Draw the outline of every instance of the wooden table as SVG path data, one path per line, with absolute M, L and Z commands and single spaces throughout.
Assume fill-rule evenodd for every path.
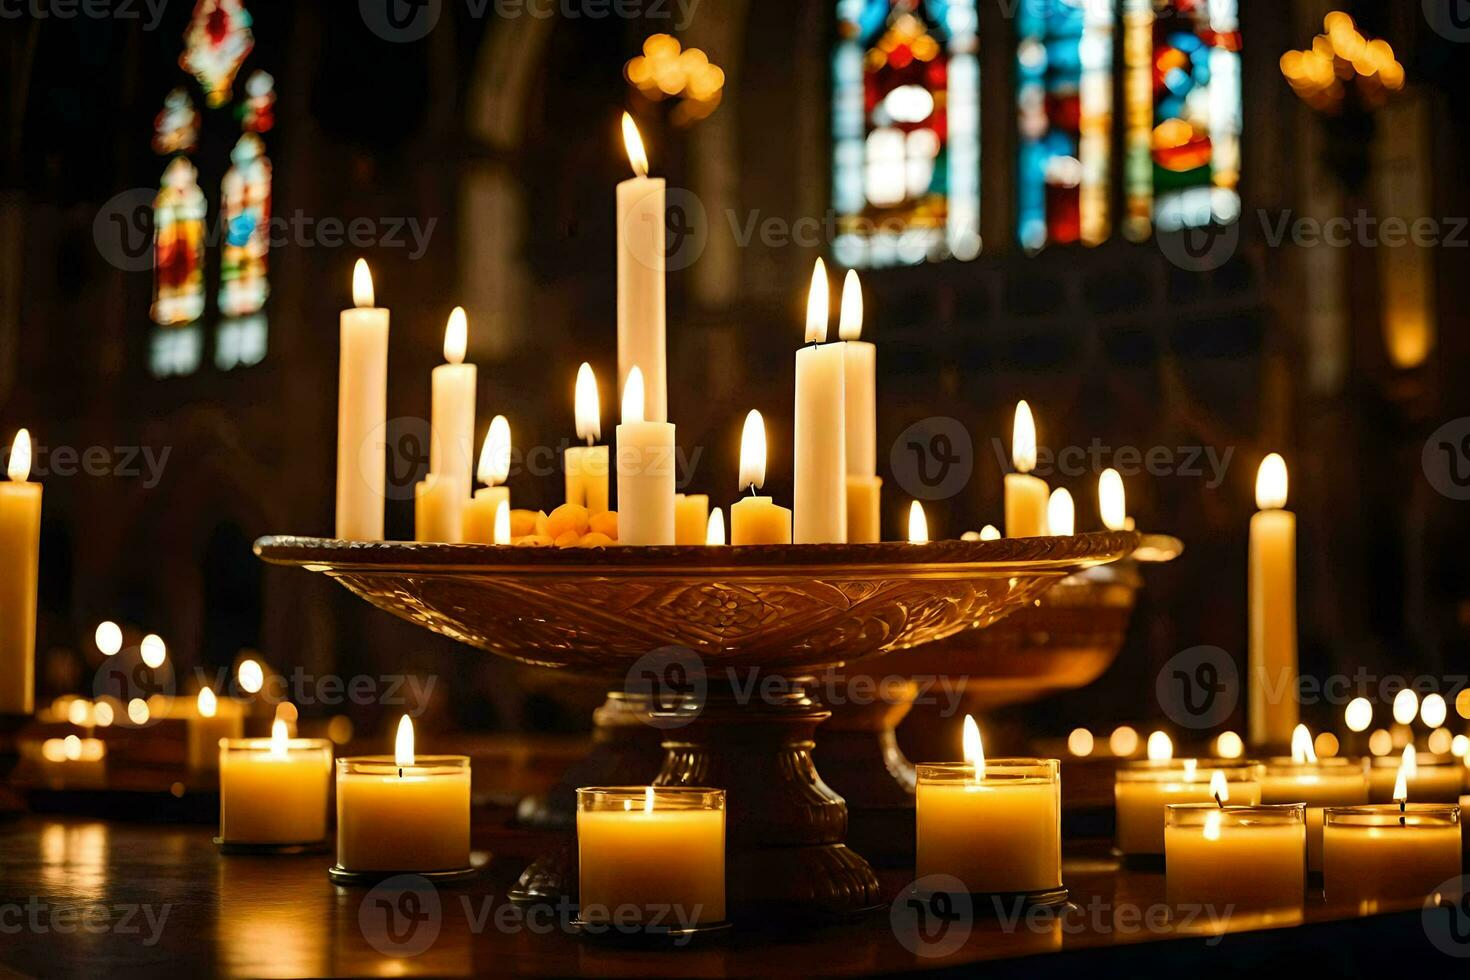
M 476 811 L 475 845 L 493 852 L 486 874 L 471 886 L 440 890 L 415 916 L 395 919 L 402 945 L 385 934 L 384 907 L 415 913 L 398 892 L 341 889 L 327 882 L 328 855 L 283 858 L 220 857 L 207 828 L 29 816 L 0 824 L 0 973 L 60 977 L 128 976 L 494 975 L 674 976 L 860 976 L 918 970 L 985 976 L 1177 976 L 1179 979 L 1275 966 L 1304 977 L 1399 976 L 1416 961 L 1432 971 L 1423 977 L 1464 975 L 1465 964 L 1435 948 L 1418 909 L 1364 917 L 1308 903 L 1303 923 L 1292 928 L 1232 920 L 1222 933 L 1204 921 L 1169 925 L 1163 921 L 1163 876 L 1120 868 L 1101 842 L 1070 847 L 1064 869 L 1075 907 L 1063 916 L 1009 923 L 991 913 L 918 939 L 911 912 L 897 929 L 889 913 L 819 929 L 729 935 L 682 949 L 621 948 L 568 933 L 551 911 L 531 917 L 505 901 L 505 890 L 529 859 L 551 842 L 507 828 L 507 811 Z M 910 877 L 902 872 L 885 875 L 884 885 L 899 895 Z M 400 954 L 418 945 L 427 947 L 413 957 Z M 1458 952 L 1470 954 L 1470 933 Z

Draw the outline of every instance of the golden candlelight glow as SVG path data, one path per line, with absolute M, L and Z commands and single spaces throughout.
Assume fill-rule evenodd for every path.
M 1288 496 L 1288 475 L 1285 461 L 1278 453 L 1271 453 L 1262 462 L 1258 470 L 1255 493 L 1258 510 L 1281 509 L 1285 507 Z
M 849 270 L 846 275 L 842 294 L 839 324 L 839 339 L 846 341 L 855 341 L 860 339 L 864 320 L 864 304 L 860 281 L 856 270 Z
M 246 659 L 240 663 L 237 673 L 238 682 L 242 690 L 248 694 L 256 694 L 262 689 L 264 681 L 263 667 L 255 659 Z
M 601 436 L 600 415 L 600 399 L 595 374 L 590 363 L 583 362 L 579 368 L 575 388 L 574 405 L 576 432 L 579 439 L 584 440 L 590 447 Z
M 1016 472 L 1024 474 L 1029 473 L 1035 468 L 1037 460 L 1037 439 L 1035 423 L 1029 404 L 1025 400 L 1021 400 L 1016 407 L 1013 426 L 1012 462 Z
M 130 722 L 136 726 L 143 726 L 150 720 L 151 712 L 146 701 L 140 698 L 132 698 L 127 705 L 127 715 Z
M 1058 488 L 1052 491 L 1048 503 L 1048 529 L 1050 534 L 1058 536 L 1071 536 L 1075 530 L 1075 506 L 1070 492 L 1064 488 Z
M 706 540 L 706 545 L 713 546 L 722 546 L 726 544 L 726 528 L 722 508 L 716 507 L 710 513 L 707 525 Z
M 75 726 L 82 727 L 88 725 L 92 714 L 90 702 L 83 699 L 73 700 L 68 706 L 67 715 L 69 723 Z
M 156 669 L 162 666 L 166 658 L 166 646 L 162 638 L 155 634 L 148 634 L 143 639 L 140 645 L 140 652 L 142 660 L 149 668 Z
M 493 526 L 493 543 L 497 545 L 507 545 L 512 543 L 511 522 L 509 505 L 506 501 L 502 500 L 497 503 Z
M 32 449 L 31 438 L 27 429 L 21 428 L 15 436 L 7 466 L 7 476 L 13 482 L 26 482 L 30 473 L 32 462 Z
M 1077 728 L 1070 733 L 1068 739 L 1068 749 L 1070 754 L 1080 758 L 1090 756 L 1095 749 L 1095 738 L 1087 728 Z
M 972 715 L 966 714 L 963 725 L 962 740 L 964 761 L 973 766 L 977 775 L 983 774 L 985 766 L 985 758 L 982 738 L 977 723 Z
M 1299 765 L 1316 763 L 1318 761 L 1311 734 L 1306 725 L 1300 724 L 1294 729 L 1291 745 L 1291 754 L 1294 763 Z
M 1466 759 L 1466 765 L 1470 767 L 1470 759 L 1466 758 L 1470 753 L 1470 736 L 1462 735 L 1456 735 L 1452 738 L 1450 751 L 1453 756 L 1459 758 Z
M 1418 713 L 1419 701 L 1416 692 L 1410 689 L 1405 689 L 1398 692 L 1393 701 L 1392 712 L 1395 721 L 1401 725 L 1409 725 L 1414 721 Z
M 824 261 L 819 257 L 815 263 L 811 279 L 807 309 L 805 336 L 806 343 L 824 343 L 827 338 L 830 300 L 828 279 Z
M 477 474 L 479 481 L 490 487 L 498 486 L 504 483 L 508 476 L 511 462 L 512 444 L 510 426 L 504 415 L 497 415 L 492 420 L 478 461 Z
M 1099 478 L 1098 490 L 1100 514 L 1105 527 L 1113 531 L 1126 531 L 1127 520 L 1125 491 L 1121 476 L 1116 469 L 1108 468 L 1103 471 Z
M 1113 755 L 1121 758 L 1132 756 L 1137 750 L 1139 742 L 1139 734 L 1130 726 L 1124 725 L 1116 728 L 1109 737 L 1109 749 Z
M 281 718 L 276 718 L 273 723 L 272 729 L 270 755 L 275 759 L 287 759 L 289 738 L 287 722 Z
M 1386 756 L 1392 750 L 1393 742 L 1391 734 L 1385 729 L 1377 729 L 1369 736 L 1369 752 L 1376 757 Z
M 415 734 L 410 716 L 404 714 L 397 729 L 395 744 L 395 766 L 404 767 L 415 765 Z
M 927 520 L 924 510 L 919 501 L 915 500 L 911 504 L 908 525 L 908 539 L 910 543 L 917 544 L 927 543 L 929 539 Z
M 460 364 L 464 361 L 467 349 L 467 316 L 463 307 L 457 307 L 451 312 L 446 326 L 443 351 L 446 362 L 452 364 Z
M 217 699 L 210 687 L 203 687 L 197 697 L 197 705 L 200 716 L 204 718 L 215 718 L 217 711 Z
M 622 116 L 622 133 L 625 147 L 632 168 L 638 177 L 647 177 L 649 172 L 649 163 L 644 144 L 638 129 L 630 113 L 624 112 Z
M 115 711 L 111 703 L 107 701 L 99 701 L 95 706 L 93 712 L 93 719 L 97 727 L 107 728 L 111 726 L 115 720 Z
M 625 425 L 645 422 L 645 383 L 641 368 L 635 365 L 631 368 L 625 382 L 622 403 L 622 421 Z
M 355 265 L 353 279 L 353 295 L 355 307 L 362 309 L 375 307 L 375 298 L 374 285 L 368 265 L 364 259 L 359 258 Z
M 1470 687 L 1466 687 L 1460 691 L 1456 698 L 1456 710 L 1460 717 L 1470 721 Z
M 1420 720 L 1428 727 L 1432 729 L 1441 727 L 1446 721 L 1448 714 L 1448 707 L 1444 698 L 1439 693 L 1431 693 L 1423 699 L 1420 709 Z
M 1210 785 L 1210 795 L 1215 798 L 1222 804 L 1229 801 L 1230 797 L 1227 781 L 1223 771 L 1215 770 L 1212 775 Z
M 1453 737 L 1449 729 L 1441 727 L 1431 732 L 1427 740 L 1427 748 L 1430 753 L 1442 755 L 1450 752 L 1453 742 Z
M 1372 724 L 1373 710 L 1371 703 L 1365 697 L 1358 697 L 1351 700 L 1344 711 L 1345 723 L 1350 730 L 1356 733 L 1360 733 L 1366 730 Z
M 1174 751 L 1172 741 L 1168 735 L 1161 731 L 1156 731 L 1150 734 L 1147 743 L 1147 758 L 1151 761 L 1163 761 L 1172 759 Z
M 94 640 L 98 650 L 106 657 L 114 656 L 122 649 L 123 637 L 120 627 L 116 623 L 109 621 L 104 621 L 97 626 L 94 635 Z
M 1244 744 L 1242 738 L 1233 731 L 1227 731 L 1220 734 L 1215 741 L 1215 753 L 1219 758 L 1230 759 L 1238 759 L 1244 754 Z
M 759 410 L 751 410 L 748 414 L 742 431 L 739 474 L 739 486 L 741 490 L 758 489 L 763 487 L 766 474 L 767 446 L 763 418 Z
M 1001 536 L 1000 530 L 993 525 L 988 524 L 983 527 L 979 533 L 979 540 L 984 541 L 990 541 L 999 540 Z
M 1314 740 L 1314 746 L 1317 756 L 1323 758 L 1335 757 L 1340 749 L 1340 743 L 1336 736 L 1329 732 L 1320 732 Z
M 655 796 L 655 792 L 652 786 L 645 787 L 644 806 L 644 814 L 652 814 L 654 810 Z

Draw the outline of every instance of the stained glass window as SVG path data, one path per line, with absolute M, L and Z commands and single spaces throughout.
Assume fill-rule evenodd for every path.
M 975 0 L 837 0 L 838 41 L 833 60 L 834 207 L 838 224 L 833 254 L 839 263 L 852 267 L 912 264 L 949 257 L 972 259 L 979 253 L 980 183 L 978 26 Z
M 1116 0 L 1021 0 L 1017 12 L 1017 88 L 1019 152 L 1017 179 L 1019 240 L 1028 251 L 1036 251 L 1050 243 L 1100 243 L 1110 235 L 1109 190 L 1111 155 L 1113 39 Z
M 154 262 L 155 286 L 152 319 L 161 326 L 173 326 L 191 323 L 199 319 L 204 309 L 204 264 L 206 205 L 195 168 L 186 156 L 177 156 L 166 168 L 154 206 Z
M 1135 241 L 1145 238 L 1154 227 L 1167 231 L 1237 220 L 1240 210 L 1239 186 L 1241 161 L 1242 97 L 1240 67 L 1241 38 L 1237 0 L 1124 0 L 1127 117 L 1126 234 Z
M 223 180 L 221 197 L 224 235 L 221 250 L 220 310 L 227 317 L 243 316 L 260 312 L 269 294 L 267 267 L 271 205 L 271 166 L 260 137 L 247 132 L 239 140 L 231 155 L 232 164 Z
M 235 76 L 254 45 L 252 21 L 241 0 L 198 0 L 185 36 L 185 50 L 180 59 L 180 66 L 195 77 L 205 94 L 210 107 L 217 108 L 230 101 Z

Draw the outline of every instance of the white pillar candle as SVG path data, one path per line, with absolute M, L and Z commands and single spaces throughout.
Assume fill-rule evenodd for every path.
M 806 342 L 810 345 L 798 351 L 796 361 L 794 441 L 794 539 L 796 543 L 846 543 L 847 530 L 845 361 L 842 344 L 826 344 L 829 308 L 829 291 L 824 262 L 818 258 L 813 273 L 807 311 Z
M 609 464 L 607 446 L 594 445 L 601 436 L 600 401 L 595 374 L 589 364 L 584 362 L 579 369 L 576 382 L 574 403 L 577 438 L 586 442 L 584 446 L 571 446 L 564 453 L 566 503 L 585 507 L 590 515 L 607 512 L 609 508 Z
M 839 328 L 844 354 L 845 423 L 847 479 L 847 542 L 852 543 L 869 543 L 881 540 L 881 479 L 876 476 L 876 348 L 874 344 L 859 339 L 864 325 L 864 307 L 860 281 L 855 270 L 849 270 L 844 283 Z
M 1257 477 L 1256 498 L 1259 511 L 1251 518 L 1249 534 L 1249 730 L 1252 746 L 1287 745 L 1299 721 L 1296 610 L 1296 516 L 1285 509 L 1289 476 L 1282 456 L 1272 453 L 1262 462 Z
M 509 511 L 510 499 L 509 489 L 502 485 L 509 474 L 512 448 L 509 422 L 504 416 L 497 415 L 492 421 L 485 440 L 477 467 L 477 477 L 487 486 L 477 491 L 466 507 L 463 520 L 464 528 L 463 541 L 486 544 L 498 543 L 495 536 L 495 522 L 498 509 L 504 506 Z
M 635 364 L 628 378 L 624 393 L 622 422 L 616 429 L 618 488 L 618 542 L 629 545 L 673 545 L 676 538 L 675 502 L 675 427 L 672 423 L 643 420 L 644 395 L 641 371 Z
M 379 541 L 383 536 L 386 479 L 385 434 L 389 311 L 374 307 L 373 283 L 366 263 L 359 258 L 355 268 L 353 286 L 355 309 L 342 311 L 340 325 L 338 434 L 336 485 L 336 538 L 350 540 Z
M 8 482 L 0 483 L 0 566 L 6 570 L 0 577 L 0 715 L 31 715 L 34 709 L 35 644 L 40 530 L 42 506 L 42 486 L 28 480 L 31 464 L 32 447 L 28 431 L 22 428 L 16 435 L 7 465 Z
M 1305 807 L 1299 803 L 1271 806 L 1227 806 L 1213 802 L 1167 805 L 1165 836 L 1166 890 L 1168 903 L 1176 908 L 1210 906 L 1222 911 L 1229 909 L 1255 910 L 1298 909 L 1304 904 L 1306 880 L 1305 856 L 1306 850 Z
M 1005 533 L 1008 538 L 1042 536 L 1048 534 L 1047 519 L 1049 489 L 1045 481 L 1030 474 L 1037 462 L 1037 439 L 1034 418 L 1027 402 L 1023 400 L 1017 404 L 1013 427 L 1012 460 L 1015 472 L 1004 476 Z
M 467 318 L 463 309 L 457 307 L 451 314 L 445 331 L 444 354 L 447 363 L 433 368 L 432 375 L 430 473 L 438 477 L 444 496 L 444 526 L 448 535 L 437 539 L 452 543 L 462 541 L 463 511 L 471 495 L 477 370 L 474 365 L 464 363 L 467 346 Z
M 285 720 L 277 719 L 273 724 L 271 738 L 237 739 L 227 740 L 220 745 L 220 839 L 226 844 L 306 844 L 324 841 L 327 834 L 328 797 L 332 770 L 332 744 L 326 739 L 291 739 Z
M 665 239 L 665 180 L 648 176 L 649 164 L 640 135 L 630 115 L 624 113 L 622 122 L 625 144 L 635 176 L 617 185 L 618 290 L 617 297 L 620 392 L 625 392 L 629 375 L 635 366 L 642 371 L 644 382 L 644 417 L 653 422 L 667 422 Z

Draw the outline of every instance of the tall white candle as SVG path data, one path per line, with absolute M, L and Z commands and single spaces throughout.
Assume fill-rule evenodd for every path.
M 1300 718 L 1297 696 L 1298 668 L 1296 624 L 1296 516 L 1284 509 L 1288 494 L 1288 473 L 1282 456 L 1272 453 L 1260 464 L 1255 492 L 1259 511 L 1251 518 L 1249 538 L 1249 730 L 1252 745 L 1288 745 Z
M 34 674 L 39 545 L 43 490 L 39 483 L 28 482 L 32 452 L 28 430 L 20 429 L 15 438 L 7 467 L 8 482 L 0 484 L 0 565 L 5 571 L 0 577 L 0 715 L 31 715 L 34 709 Z
M 477 372 L 474 365 L 464 363 L 467 345 L 467 318 L 463 308 L 456 307 L 450 315 L 445 333 L 444 354 L 447 363 L 434 368 L 432 374 L 432 396 L 430 472 L 438 478 L 447 511 L 443 516 L 447 528 L 451 529 L 451 536 L 443 539 L 452 542 L 463 541 L 463 532 L 452 530 L 461 527 L 463 510 L 471 494 L 474 459 L 473 449 Z
M 878 542 L 881 537 L 881 480 L 876 474 L 876 346 L 859 338 L 863 327 L 864 313 L 861 286 L 856 270 L 848 270 L 844 285 L 839 324 L 839 334 L 844 352 L 845 424 L 847 479 L 847 541 L 851 543 Z
M 796 543 L 845 543 L 847 539 L 847 495 L 845 367 L 843 344 L 826 344 L 829 312 L 829 289 L 824 262 L 819 257 L 814 268 L 807 310 L 806 337 L 807 345 L 796 354 L 794 449 L 794 539 Z
M 617 299 L 620 391 L 625 393 L 629 375 L 636 365 L 643 373 L 645 396 L 644 417 L 652 422 L 667 422 L 665 248 L 665 180 L 648 176 L 649 166 L 643 143 L 631 116 L 624 112 L 622 123 L 624 141 L 635 176 L 617 185 L 618 290 Z
M 1005 534 L 1009 538 L 1040 536 L 1048 534 L 1047 513 L 1049 501 L 1049 489 L 1045 481 L 1031 474 L 1037 463 L 1037 439 L 1034 418 L 1027 402 L 1023 400 L 1017 404 L 1013 427 L 1012 460 L 1016 472 L 1004 475 Z
M 676 536 L 675 505 L 675 425 L 666 422 L 646 421 L 643 417 L 644 393 L 641 369 L 635 364 L 625 386 L 622 408 L 622 423 L 617 427 L 618 539 L 622 545 L 674 545 Z
M 354 309 L 342 311 L 340 325 L 338 445 L 336 484 L 336 537 L 340 539 L 374 541 L 383 539 L 386 474 L 385 441 L 389 311 L 374 307 L 374 288 L 366 261 L 359 259 L 355 267 L 353 285 Z

